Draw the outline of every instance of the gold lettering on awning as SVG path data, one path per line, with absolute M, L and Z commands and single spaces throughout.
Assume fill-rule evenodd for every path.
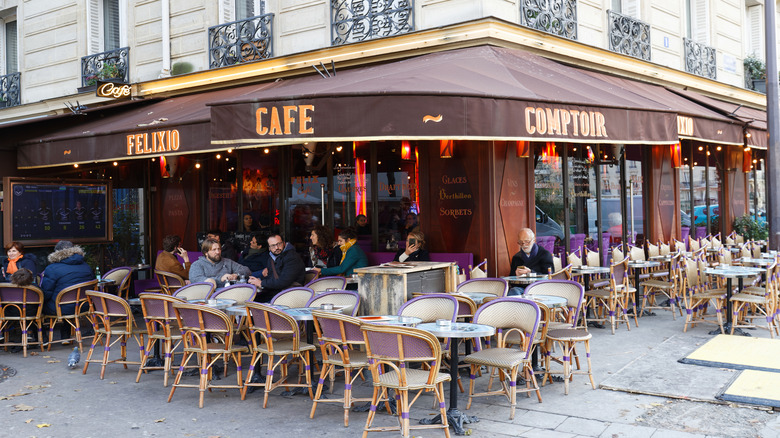
M 690 136 L 694 136 L 694 123 L 693 118 L 678 115 L 677 117 L 678 135 Z
M 154 131 L 149 133 L 131 134 L 126 136 L 127 156 L 153 154 L 169 152 L 178 150 L 180 146 L 180 132 L 176 129 L 170 130 Z
M 609 137 L 606 127 L 606 118 L 602 112 L 596 111 L 585 111 L 546 107 L 526 107 L 524 112 L 525 118 L 525 128 L 528 135 L 564 136 L 569 137 L 571 131 L 571 137 L 586 137 L 605 138 Z
M 315 109 L 314 105 L 286 105 L 279 107 L 275 106 L 263 107 L 259 107 L 256 111 L 256 133 L 262 136 L 290 135 L 294 133 L 301 134 L 314 134 L 314 129 L 311 125 L 312 117 L 310 114 Z

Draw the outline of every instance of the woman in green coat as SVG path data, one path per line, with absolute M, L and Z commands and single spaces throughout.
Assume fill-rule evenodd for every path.
M 338 238 L 338 243 L 342 253 L 341 263 L 337 266 L 326 268 L 313 268 L 320 273 L 320 276 L 333 276 L 338 275 L 348 277 L 352 275 L 354 269 L 368 266 L 368 261 L 365 252 L 356 244 L 357 240 L 357 233 L 355 229 L 351 227 L 342 230 Z

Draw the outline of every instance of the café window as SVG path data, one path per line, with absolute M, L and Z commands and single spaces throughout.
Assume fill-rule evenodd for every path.
M 683 196 L 682 208 L 684 213 L 688 214 L 690 218 L 683 217 L 683 226 L 690 221 L 690 228 L 689 233 L 692 238 L 698 239 L 710 234 L 718 234 L 719 224 L 720 173 L 718 167 L 722 161 L 722 152 L 716 150 L 716 147 L 694 143 L 688 143 L 683 149 L 684 162 L 682 179 L 684 183 L 683 187 L 688 186 L 688 194 Z
M 242 156 L 242 218 L 240 226 L 241 230 L 247 232 L 264 231 L 274 228 L 279 228 L 282 221 L 279 200 L 279 148 L 260 148 L 243 151 Z
M 237 163 L 235 150 L 210 153 L 203 156 L 204 163 L 198 163 L 206 167 L 205 180 L 208 194 L 207 207 L 207 229 L 218 229 L 223 232 L 238 230 L 237 176 Z
M 748 174 L 749 188 L 749 213 L 752 218 L 763 225 L 767 224 L 766 184 L 765 161 L 766 151 L 756 149 L 752 149 L 750 157 L 750 170 Z

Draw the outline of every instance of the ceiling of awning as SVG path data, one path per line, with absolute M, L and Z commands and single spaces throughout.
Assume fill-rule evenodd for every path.
M 553 141 L 558 140 L 589 143 L 669 144 L 677 141 L 675 111 L 667 106 L 582 71 L 521 50 L 486 46 L 481 46 L 434 53 L 379 65 L 365 66 L 337 72 L 336 76 L 325 78 L 316 75 L 277 82 L 259 92 L 212 104 L 212 143 L 221 145 L 232 144 L 277 142 L 281 140 L 312 141 L 391 139 L 488 139 Z

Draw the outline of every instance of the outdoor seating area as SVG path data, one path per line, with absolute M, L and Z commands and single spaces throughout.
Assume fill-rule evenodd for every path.
M 615 335 L 621 322 L 630 330 L 656 311 L 683 332 L 706 322 L 715 326 L 713 333 L 739 334 L 746 327 L 767 329 L 771 338 L 778 333 L 778 295 L 777 254 L 755 251 L 761 242 L 724 243 L 712 238 L 693 242 L 694 251 L 680 251 L 673 241 L 628 249 L 608 267 L 589 264 L 601 257 L 594 251 L 578 249 L 566 257 L 571 278 L 553 278 L 555 274 L 466 279 L 450 292 L 416 293 L 392 314 L 363 313 L 361 292 L 346 290 L 344 277 L 327 277 L 279 293 L 268 303 L 252 302 L 260 292 L 254 285 L 238 284 L 216 289 L 212 283 L 175 284 L 169 280 L 159 291 L 144 292 L 128 300 L 123 297 L 132 268 L 116 268 L 116 281 L 97 292 L 98 280 L 64 289 L 57 300 L 59 306 L 73 305 L 73 313 L 42 314 L 37 287 L 16 288 L 0 286 L 0 329 L 8 336 L 13 324 L 21 328 L 23 346 L 51 350 L 52 344 L 90 341 L 81 373 L 88 374 L 90 366 L 100 366 L 100 378 L 120 379 L 124 368 L 135 381 L 157 381 L 170 389 L 167 402 L 195 397 L 196 388 L 199 408 L 220 402 L 221 397 L 249 399 L 262 389 L 261 408 L 273 409 L 279 395 L 305 394 L 311 420 L 341 412 L 344 427 L 353 427 L 356 420 L 364 424 L 364 432 L 393 430 L 409 437 L 416 428 L 439 428 L 460 435 L 475 417 L 468 412 L 477 398 L 507 407 L 506 418 L 513 419 L 518 408 L 528 403 L 527 397 L 517 397 L 520 391 L 542 403 L 549 390 L 566 394 L 583 391 L 578 374 L 593 390 L 597 388 L 591 350 L 605 335 Z M 440 415 L 411 423 L 410 411 L 433 402 Z M 54 340 L 54 326 L 67 326 L 72 336 Z M 510 287 L 518 283 L 526 287 L 522 296 L 507 296 Z M 358 405 L 368 402 L 368 416 L 358 413 Z M 357 390 L 368 383 L 372 391 Z M 38 330 L 34 340 L 27 332 Z M 460 379 L 469 377 L 468 388 Z M 467 403 L 459 409 L 459 397 Z

